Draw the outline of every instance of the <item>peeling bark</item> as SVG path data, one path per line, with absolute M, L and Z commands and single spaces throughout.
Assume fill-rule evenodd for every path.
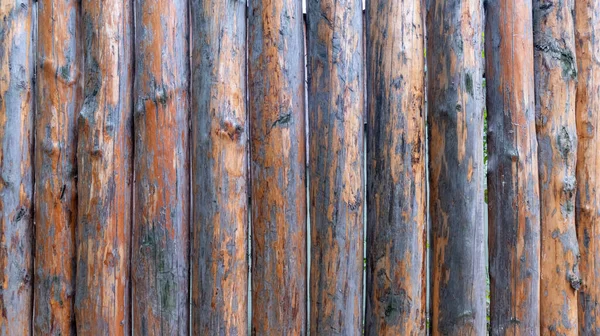
M 600 195 L 596 194 L 600 191 L 600 168 L 598 164 L 600 146 L 598 132 L 600 123 L 600 2 L 593 0 L 577 0 L 575 4 L 576 54 L 578 69 L 578 80 L 576 102 L 576 119 L 578 138 L 576 175 L 577 183 L 577 191 L 575 211 L 578 241 L 579 241 L 580 261 L 579 266 L 582 282 L 578 298 L 578 312 L 579 334 L 584 335 L 600 335 Z
M 428 101 L 429 113 L 428 117 L 430 169 L 430 208 L 432 232 L 431 302 L 432 316 L 432 335 L 484 335 L 486 331 L 485 274 L 485 235 L 483 217 L 484 196 L 483 191 L 483 91 L 482 80 L 483 60 L 482 55 L 483 9 L 481 0 L 457 1 L 436 0 L 431 2 L 428 12 Z
M 367 95 L 368 102 L 367 145 L 367 229 L 366 312 L 365 335 L 422 335 L 426 334 L 425 309 L 426 187 L 425 175 L 426 163 L 425 147 L 424 74 L 424 33 L 422 0 L 369 0 L 367 4 Z
M 78 210 L 76 292 L 75 306 L 77 335 L 127 335 L 130 331 L 130 308 L 129 281 L 132 190 L 132 140 L 133 136 L 132 89 L 132 2 L 112 0 L 97 1 L 83 0 L 84 66 L 84 103 L 78 119 Z
M 132 281 L 133 329 L 138 335 L 189 335 L 189 263 L 188 259 L 189 243 L 189 182 L 188 82 L 189 72 L 187 0 L 135 0 L 135 58 L 134 99 L 135 183 L 134 187 L 135 207 L 132 234 Z
M 33 90 L 34 56 L 33 34 L 32 0 L 16 0 L 12 1 L 0 0 L 0 193 L 0 335 L 30 335 L 32 322 L 33 231 L 33 138 L 34 94 Z
M 300 335 L 306 332 L 306 228 L 305 121 L 303 41 L 302 32 L 303 26 L 301 0 L 253 0 L 249 6 L 248 47 L 249 118 L 250 122 L 252 231 L 252 334 Z
M 77 138 L 76 117 L 82 105 L 83 90 L 82 73 L 82 59 L 81 8 L 79 0 L 39 0 L 38 5 L 39 31 L 37 46 L 37 108 L 35 130 L 35 233 L 34 332 L 41 335 L 75 335 L 75 315 L 74 311 L 76 256 L 75 233 L 77 221 Z
M 316 335 L 360 335 L 362 330 L 363 226 L 363 118 L 363 64 L 362 51 L 363 35 L 362 0 L 309 0 L 307 4 L 308 20 L 308 57 L 309 89 L 308 93 L 309 109 L 310 155 L 311 259 L 311 270 L 310 333 Z
M 575 52 L 574 17 L 574 0 L 548 2 L 544 0 L 533 0 L 533 10 L 536 118 L 540 188 L 541 238 L 541 276 L 540 319 L 542 334 L 578 335 L 577 291 L 581 283 L 578 267 L 579 253 L 575 224 L 575 212 L 574 207 L 576 190 L 575 173 L 577 154 L 577 140 L 575 111 L 577 68 Z
M 192 334 L 197 335 L 245 335 L 247 331 L 247 290 L 248 286 L 247 243 L 247 142 L 245 65 L 246 53 L 245 1 L 225 0 L 191 1 L 193 42 L 192 40 L 192 133 L 193 187 L 192 266 L 193 270 L 192 301 Z

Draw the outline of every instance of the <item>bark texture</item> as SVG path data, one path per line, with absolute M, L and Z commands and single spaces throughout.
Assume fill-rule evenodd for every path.
M 425 123 L 424 98 L 425 81 L 424 66 L 424 33 L 422 0 L 372 0 L 367 2 L 367 95 L 368 99 L 367 146 L 367 234 L 366 307 L 365 335 L 422 335 L 426 334 L 425 309 L 426 187 Z
M 78 205 L 76 299 L 75 303 L 77 335 L 127 335 L 130 331 L 130 298 L 129 281 L 132 195 L 132 140 L 133 136 L 132 81 L 132 0 L 82 0 L 84 44 L 84 103 L 78 119 Z
M 592 0 L 577 0 L 575 4 L 576 32 L 576 46 L 578 69 L 578 78 L 576 108 L 576 118 L 578 138 L 576 175 L 577 183 L 576 213 L 577 233 L 579 242 L 580 258 L 579 268 L 582 280 L 582 286 L 579 291 L 578 304 L 579 309 L 578 319 L 580 335 L 600 335 L 600 194 L 600 168 L 598 164 L 600 147 L 598 131 L 600 124 L 600 2 Z
M 248 273 L 247 256 L 248 240 L 247 157 L 246 68 L 246 29 L 245 24 L 246 2 L 237 0 L 193 0 L 191 4 L 193 45 L 192 50 L 192 135 L 193 184 L 192 265 L 192 334 L 197 335 L 245 335 L 248 329 L 247 306 Z
M 484 193 L 483 184 L 483 89 L 482 82 L 483 60 L 482 55 L 483 9 L 481 0 L 437 0 L 431 2 L 428 11 L 428 108 L 430 175 L 430 209 L 432 232 L 431 302 L 432 316 L 432 335 L 482 335 L 486 334 L 485 271 L 485 236 L 483 216 Z
M 539 318 L 540 226 L 537 142 L 535 134 L 532 11 L 532 0 L 506 1 L 495 0 L 486 2 L 486 77 L 488 120 L 488 181 L 490 289 L 491 335 L 539 335 Z
M 551 3 L 544 0 L 533 0 L 533 9 L 536 116 L 540 189 L 541 247 L 541 278 L 540 317 L 541 334 L 578 335 L 577 291 L 581 283 L 578 267 L 579 253 L 575 224 L 575 199 L 576 187 L 575 172 L 577 145 L 576 120 L 575 113 L 577 68 L 575 52 L 574 17 L 574 0 L 568 0 Z
M 186 0 L 135 0 L 135 59 L 134 98 L 135 184 L 134 188 L 135 206 L 132 236 L 132 281 L 133 329 L 138 335 L 188 335 L 189 331 L 189 186 L 189 128 L 188 124 L 189 102 L 188 6 Z
M 83 96 L 82 61 L 81 7 L 79 1 L 71 0 L 39 0 L 38 5 L 38 23 L 37 60 L 37 108 L 35 128 L 35 231 L 34 328 L 35 335 L 75 335 L 75 315 L 74 311 L 76 256 L 75 233 L 77 221 L 77 138 L 76 117 L 80 110 Z
M 314 335 L 361 335 L 362 329 L 363 229 L 363 202 L 364 198 L 363 181 L 364 172 L 362 155 L 363 151 L 363 61 L 362 54 L 363 33 L 362 0 L 309 0 L 307 4 L 308 20 L 308 65 L 309 83 L 308 100 L 309 104 L 310 174 L 311 255 L 310 284 L 310 333 Z
M 250 139 L 251 156 L 252 252 L 252 335 L 305 335 L 307 298 L 306 287 L 306 231 L 305 120 L 303 23 L 301 1 L 293 0 L 252 0 L 249 7 L 248 36 L 248 64 Z
M 32 0 L 0 0 L 0 230 L 0 335 L 30 335 L 32 322 L 33 224 L 33 122 L 34 108 L 33 75 L 34 71 L 32 29 Z

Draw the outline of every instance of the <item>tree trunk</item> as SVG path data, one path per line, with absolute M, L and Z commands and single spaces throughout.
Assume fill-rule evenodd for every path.
M 363 129 L 363 107 L 362 0 L 309 0 L 307 4 L 308 20 L 308 46 L 310 158 L 311 269 L 310 333 L 316 335 L 361 335 L 362 328 L 363 228 Z
M 369 0 L 367 4 L 367 95 L 368 99 L 367 148 L 367 231 L 366 310 L 365 333 L 369 335 L 424 335 L 426 331 L 425 310 L 426 188 L 426 175 L 424 90 L 425 86 L 424 61 L 424 32 L 422 0 Z
M 188 258 L 189 244 L 189 181 L 188 82 L 189 70 L 187 0 L 135 0 L 135 18 L 136 59 L 134 86 L 135 111 L 134 126 L 135 153 L 134 220 L 132 235 L 132 280 L 133 330 L 140 335 L 189 335 L 189 263 Z
M 32 0 L 0 0 L 0 183 L 0 280 L 0 335 L 30 335 L 32 320 L 33 235 L 32 231 L 33 217 L 33 131 L 34 101 L 33 82 L 34 64 L 32 5 Z
M 553 3 L 540 0 L 533 0 L 535 61 L 536 131 L 537 129 L 541 214 L 541 295 L 540 302 L 541 334 L 552 333 L 564 335 L 578 335 L 577 291 L 581 283 L 578 270 L 579 252 L 575 224 L 575 173 L 577 142 L 575 110 L 577 69 L 575 53 L 574 19 L 572 15 L 574 11 L 574 1 L 570 0 Z
M 192 80 L 194 84 L 191 90 L 192 108 L 192 157 L 193 167 L 192 286 L 192 334 L 197 335 L 214 335 L 218 334 L 245 335 L 248 329 L 247 306 L 248 273 L 247 256 L 248 251 L 247 182 L 247 128 L 245 67 L 246 53 L 245 1 L 227 0 L 193 0 L 191 4 L 192 22 Z
M 485 269 L 485 235 L 483 217 L 484 194 L 483 183 L 484 173 L 483 152 L 483 61 L 482 54 L 483 10 L 481 1 L 438 0 L 431 2 L 428 12 L 428 104 L 429 108 L 430 204 L 432 239 L 431 296 L 432 300 L 432 335 L 482 335 L 486 334 Z M 446 30 L 439 27 L 451 27 Z
M 597 131 L 600 125 L 600 48 L 600 2 L 593 0 L 579 0 L 575 3 L 576 33 L 576 45 L 578 68 L 578 79 L 576 109 L 578 140 L 577 169 L 576 173 L 577 189 L 576 213 L 577 233 L 579 239 L 580 259 L 579 267 L 582 280 L 582 286 L 579 292 L 579 334 L 584 335 L 600 335 L 600 277 L 600 195 L 596 195 L 600 190 L 600 168 L 597 164 L 599 156 L 600 145 Z
M 38 4 L 39 32 L 37 47 L 38 51 L 37 63 L 37 109 L 35 131 L 35 214 L 36 230 L 35 257 L 34 330 L 36 334 L 45 335 L 53 334 L 68 335 L 75 335 L 75 318 L 74 307 L 76 256 L 75 233 L 77 221 L 77 140 L 76 117 L 82 105 L 82 61 L 81 6 L 79 1 L 71 0 L 40 0 Z
M 304 52 L 302 32 L 303 26 L 301 0 L 252 0 L 249 10 L 248 52 L 249 66 L 248 70 L 251 162 L 252 242 L 252 334 L 296 335 L 305 334 L 306 326 L 306 209 L 305 140 Z
M 127 335 L 130 331 L 129 279 L 132 190 L 132 130 L 133 124 L 132 101 L 132 15 L 131 1 L 109 0 L 101 1 L 83 0 L 83 30 L 85 39 L 84 86 L 84 103 L 78 120 L 78 225 L 77 232 L 76 319 L 78 335 Z

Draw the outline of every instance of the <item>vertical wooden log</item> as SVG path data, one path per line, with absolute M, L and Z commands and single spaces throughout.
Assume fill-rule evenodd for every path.
M 303 335 L 306 330 L 306 229 L 305 120 L 303 23 L 301 1 L 295 0 L 252 0 L 249 9 L 248 54 L 250 140 L 251 155 L 252 251 L 252 333 L 258 335 Z
M 135 11 L 136 68 L 134 82 L 134 98 L 135 184 L 134 188 L 135 206 L 132 236 L 132 282 L 133 330 L 140 335 L 189 335 L 189 244 L 189 180 L 188 83 L 189 72 L 187 0 L 135 0 Z
M 425 312 L 425 290 L 426 177 L 424 89 L 425 85 L 424 63 L 424 33 L 422 0 L 369 0 L 367 4 L 367 96 L 368 104 L 367 143 L 367 229 L 366 312 L 365 335 L 422 335 L 426 333 Z
M 133 126 L 132 99 L 132 4 L 130 0 L 82 0 L 85 60 L 84 65 L 84 103 L 78 119 L 78 205 L 76 295 L 75 309 L 78 335 L 127 335 L 130 331 L 129 277 L 132 192 L 132 130 Z
M 539 335 L 539 313 L 540 231 L 537 141 L 535 135 L 534 112 L 534 84 L 532 13 L 532 0 L 505 1 L 499 0 L 487 0 L 486 5 L 486 25 L 485 32 L 487 105 L 488 111 L 488 185 L 490 284 L 491 306 L 491 335 Z
M 31 335 L 32 305 L 33 235 L 32 231 L 33 217 L 32 211 L 33 183 L 33 84 L 32 80 L 34 71 L 32 35 L 32 0 L 0 0 L 0 192 L 0 335 Z
M 245 335 L 248 329 L 247 320 L 247 291 L 248 287 L 247 242 L 247 162 L 246 87 L 245 83 L 246 67 L 246 29 L 245 25 L 246 1 L 228 0 L 193 0 L 191 4 L 192 22 L 192 80 L 194 84 L 191 90 L 192 110 L 193 214 L 192 243 L 192 334 L 197 335 Z
M 362 51 L 363 35 L 362 0 L 309 0 L 307 4 L 308 22 L 307 40 L 309 85 L 308 98 L 309 107 L 310 175 L 311 265 L 310 333 L 314 335 L 361 335 L 362 328 L 363 228 L 363 138 L 363 64 Z
M 582 280 L 582 286 L 579 291 L 578 304 L 578 319 L 580 335 L 600 335 L 600 277 L 600 194 L 600 169 L 598 162 L 600 146 L 598 132 L 600 123 L 600 2 L 592 0 L 577 0 L 575 4 L 576 34 L 576 46 L 578 69 L 578 80 L 576 106 L 576 118 L 578 137 L 576 178 L 577 182 L 576 212 L 577 234 L 579 242 L 580 258 L 579 268 Z
M 41 335 L 75 335 L 75 315 L 74 311 L 76 255 L 75 234 L 77 219 L 77 138 L 76 117 L 82 105 L 82 59 L 81 8 L 79 0 L 39 0 L 38 5 L 39 31 L 37 47 L 37 109 L 35 131 L 35 229 L 34 332 Z
M 536 118 L 540 190 L 541 246 L 541 295 L 540 302 L 541 334 L 578 335 L 577 291 L 581 282 L 578 269 L 579 253 L 575 224 L 575 211 L 574 207 L 576 188 L 575 173 L 577 142 L 575 110 L 577 69 L 575 53 L 574 14 L 574 1 L 570 0 L 551 3 L 545 0 L 533 0 L 533 10 Z
M 485 271 L 485 235 L 483 217 L 484 194 L 483 189 L 483 85 L 482 31 L 484 26 L 482 2 L 478 0 L 461 1 L 457 0 L 432 0 L 428 9 L 428 98 L 429 113 L 428 117 L 430 168 L 430 208 L 432 232 L 432 264 L 431 269 L 432 335 L 482 335 L 486 334 Z

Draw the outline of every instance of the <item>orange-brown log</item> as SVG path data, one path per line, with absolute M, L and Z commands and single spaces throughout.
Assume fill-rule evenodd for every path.
M 32 316 L 33 236 L 33 133 L 34 101 L 33 78 L 34 69 L 33 20 L 32 0 L 0 0 L 0 280 L 0 335 L 31 335 Z
M 128 335 L 130 331 L 130 287 L 129 282 L 132 194 L 133 131 L 132 80 L 132 31 L 133 13 L 131 0 L 82 0 L 82 12 L 84 44 L 84 101 L 78 120 L 78 206 L 76 288 L 75 304 L 77 335 L 109 335 L 113 336 Z
M 131 266 L 133 316 L 132 321 L 135 334 L 144 335 L 188 335 L 189 331 L 189 197 L 189 136 L 188 115 L 189 111 L 188 78 L 189 71 L 188 36 L 188 6 L 186 0 L 135 0 L 134 5 L 136 46 L 135 51 L 134 105 L 134 164 L 135 168 L 134 201 L 134 218 L 132 231 Z
M 80 110 L 83 96 L 82 63 L 81 4 L 75 0 L 39 0 L 38 5 L 38 26 L 37 57 L 37 110 L 35 124 L 35 229 L 34 316 L 34 333 L 41 335 L 75 335 L 75 315 L 74 311 L 76 254 L 75 235 L 77 220 L 77 138 L 76 117 Z
M 247 306 L 248 274 L 247 254 L 248 246 L 247 144 L 246 81 L 246 2 L 237 0 L 191 0 L 192 52 L 192 81 L 191 96 L 193 192 L 192 251 L 192 335 L 246 335 L 248 328 Z

